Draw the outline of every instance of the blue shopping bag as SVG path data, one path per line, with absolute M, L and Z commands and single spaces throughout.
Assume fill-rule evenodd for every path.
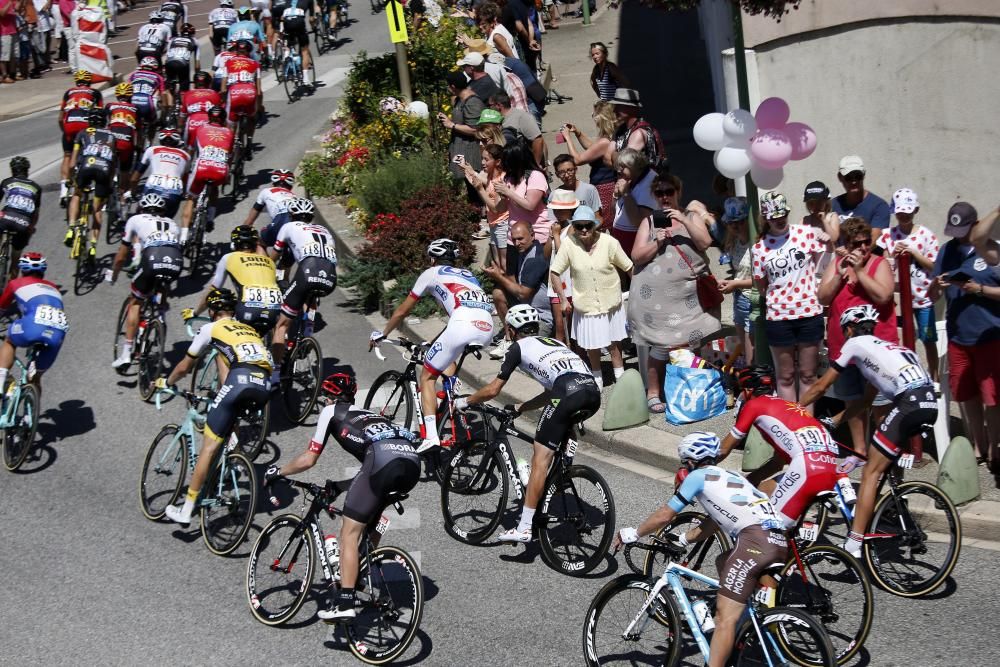
M 666 408 L 664 415 L 667 422 L 673 424 L 685 424 L 699 421 L 719 415 L 726 410 L 727 400 L 720 372 L 713 369 L 685 368 L 671 364 L 667 364 L 664 388 Z

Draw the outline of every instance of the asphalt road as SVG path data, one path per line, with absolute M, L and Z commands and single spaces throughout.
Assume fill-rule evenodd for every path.
M 56 205 L 58 169 L 41 158 L 58 154 L 52 114 L 41 114 L 0 125 L 6 148 L 33 152 L 37 179 L 47 186 L 40 227 L 31 245 L 49 255 L 51 280 L 70 286 L 65 300 L 72 329 L 56 365 L 46 377 L 38 450 L 22 474 L 0 474 L 0 554 L 6 591 L 0 628 L 3 664 L 303 664 L 307 663 L 352 664 L 356 662 L 315 618 L 316 601 L 308 602 L 288 629 L 262 627 L 250 615 L 243 590 L 247 550 L 271 515 L 261 506 L 247 543 L 228 559 L 210 555 L 197 531 L 146 521 L 138 510 L 138 477 L 147 446 L 162 425 L 181 418 L 183 410 L 175 401 L 159 411 L 139 401 L 133 378 L 121 378 L 110 369 L 112 324 L 127 289 L 125 282 L 73 296 L 71 267 L 61 244 L 63 211 Z M 419 556 L 427 599 L 421 631 L 403 664 L 456 665 L 580 665 L 580 641 L 585 608 L 605 580 L 626 568 L 610 560 L 590 579 L 571 579 L 546 568 L 535 552 L 507 546 L 468 547 L 454 542 L 442 530 L 438 486 L 428 481 L 418 486 L 386 539 Z M 949 585 L 934 599 L 911 601 L 879 593 L 874 629 L 862 665 L 991 665 L 1000 600 L 989 592 L 1000 586 L 995 551 L 965 548 Z M 271 167 L 293 167 L 334 108 L 350 53 L 387 49 L 384 18 L 355 10 L 350 43 L 320 59 L 316 70 L 324 84 L 314 97 L 289 105 L 278 88 L 265 93 L 272 120 L 256 134 L 264 147 L 247 169 L 259 186 Z M 322 304 L 328 327 L 318 334 L 329 370 L 347 366 L 357 373 L 363 390 L 384 367 L 402 367 L 399 358 L 382 363 L 365 353 L 369 323 L 337 293 Z M 579 459 L 599 469 L 614 490 L 620 524 L 634 525 L 671 492 L 664 472 L 584 453 Z M 278 422 L 258 466 L 258 476 L 271 461 L 286 460 L 305 446 L 312 432 L 307 426 L 292 430 Z M 193 304 L 201 285 L 185 281 L 179 287 L 170 321 L 171 360 L 179 359 L 186 344 L 179 309 Z M 354 461 L 333 445 L 308 479 L 342 478 Z M 250 204 L 244 200 L 231 212 L 224 205 L 212 241 L 222 246 L 231 227 L 243 219 Z M 108 262 L 113 249 L 102 244 L 100 253 Z

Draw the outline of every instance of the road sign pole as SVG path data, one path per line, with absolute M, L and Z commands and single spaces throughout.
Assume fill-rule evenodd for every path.
M 407 50 L 405 42 L 397 42 L 395 46 L 396 60 L 400 85 L 400 90 L 403 100 L 408 103 L 412 101 L 412 91 L 408 66 Z
M 401 97 L 407 102 L 412 102 L 412 90 L 409 73 L 406 43 L 408 39 L 407 30 L 402 5 L 395 0 L 390 0 L 386 5 L 386 15 L 390 37 L 395 46 L 397 68 Z

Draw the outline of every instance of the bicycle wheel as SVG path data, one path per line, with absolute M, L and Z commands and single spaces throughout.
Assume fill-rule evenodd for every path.
M 653 582 L 639 575 L 627 574 L 609 581 L 595 596 L 585 616 L 583 635 L 583 651 L 586 663 L 590 667 L 601 665 L 673 665 L 678 661 L 682 638 L 681 620 L 672 597 L 664 590 L 659 593 L 640 617 L 639 612 L 652 592 Z
M 301 75 L 298 67 L 294 65 L 289 65 L 286 69 L 283 81 L 283 86 L 290 103 L 296 101 L 298 88 L 298 80 Z
M 274 52 L 271 62 L 275 75 L 276 79 L 279 83 L 284 81 L 284 44 L 279 40 L 275 45 Z
M 39 398 L 36 388 L 29 384 L 23 384 L 21 388 L 19 397 L 11 418 L 12 422 L 11 426 L 2 431 L 4 466 L 11 471 L 17 470 L 25 461 L 33 446 L 37 427 L 39 404 Z
M 293 618 L 307 598 L 316 566 L 316 554 L 308 531 L 301 518 L 293 514 L 286 514 L 275 518 L 261 532 L 250 553 L 246 578 L 247 599 L 252 613 L 257 620 L 266 625 L 275 626 L 282 625 Z
M 113 360 L 118 358 L 121 344 L 124 342 L 125 334 L 125 321 L 130 298 L 127 296 L 123 301 L 118 314 L 117 323 L 113 346 Z
M 615 507 L 610 488 L 602 476 L 588 466 L 576 465 L 568 468 L 560 479 L 549 482 L 536 519 L 537 534 L 543 558 L 548 565 L 557 571 L 572 575 L 586 574 L 604 560 L 613 537 L 615 522 Z
M 147 451 L 140 479 L 139 489 L 140 509 L 146 518 L 155 521 L 161 519 L 164 515 L 166 507 L 175 504 L 180 497 L 185 484 L 190 444 L 186 435 L 177 436 L 179 428 L 175 423 L 163 427 L 154 439 Z
M 957 511 L 948 497 L 938 487 L 926 482 L 912 481 L 898 485 L 895 490 L 883 495 L 876 504 L 871 525 L 871 537 L 866 536 L 864 544 L 864 557 L 875 582 L 890 593 L 904 597 L 920 597 L 933 591 L 950 575 L 958 559 L 961 543 L 961 525 Z
M 699 572 L 707 569 L 709 574 L 716 576 L 714 570 L 717 557 L 731 550 L 730 540 L 704 513 L 693 511 L 686 511 L 680 513 L 656 534 L 656 538 L 665 539 L 668 534 L 678 535 L 705 524 L 705 530 L 713 530 L 711 536 L 690 545 L 684 558 L 676 561 L 680 565 Z M 668 561 L 663 554 L 647 550 L 641 574 L 646 577 L 660 576 Z M 684 580 L 684 589 L 701 596 L 714 590 L 699 582 Z
M 480 544 L 492 534 L 500 522 L 507 507 L 508 499 L 509 472 L 513 469 L 513 461 L 509 469 L 504 460 L 505 447 L 493 448 L 486 442 L 474 442 L 463 448 L 452 457 L 445 471 L 445 476 L 441 486 L 441 502 L 445 531 L 455 539 L 468 544 Z
M 138 360 L 138 376 L 137 385 L 141 398 L 148 402 L 156 392 L 154 381 L 162 374 L 165 348 L 166 344 L 165 335 L 165 325 L 159 319 L 151 319 L 147 323 L 139 349 Z
M 874 605 L 872 588 L 859 562 L 842 549 L 831 545 L 817 545 L 799 552 L 799 559 L 792 557 L 782 570 L 776 593 L 776 601 L 779 606 L 796 608 L 808 613 L 823 624 L 833 646 L 838 664 L 845 664 L 852 659 L 865 642 L 871 629 Z
M 215 397 L 220 385 L 217 360 L 214 354 L 208 354 L 199 358 L 191 375 L 190 391 L 201 396 Z M 202 415 L 207 414 L 209 403 L 199 402 L 194 408 Z M 204 425 L 196 422 L 195 427 L 199 432 L 203 430 Z
M 417 631 L 421 620 L 424 597 L 422 578 L 416 563 L 406 551 L 393 546 L 385 546 L 374 550 L 368 557 L 368 567 L 360 576 L 367 585 L 357 592 L 358 605 L 356 618 L 347 626 L 349 648 L 356 658 L 368 664 L 381 665 L 395 660 L 407 650 Z
M 239 450 L 249 461 L 254 461 L 260 455 L 265 442 L 269 424 L 269 402 L 257 407 L 248 407 L 239 415 L 236 426 Z
M 730 664 L 739 667 L 759 667 L 796 664 L 805 667 L 834 667 L 837 663 L 829 638 L 820 622 L 800 610 L 780 607 L 758 612 L 761 633 L 766 636 L 763 642 L 751 619 L 745 620 L 738 630 Z
M 318 342 L 311 336 L 299 341 L 282 365 L 283 376 L 281 381 L 282 404 L 286 416 L 292 423 L 301 424 L 310 415 L 315 407 L 322 378 L 323 356 Z
M 389 370 L 378 376 L 372 385 L 365 399 L 364 408 L 387 418 L 394 423 L 400 425 L 413 431 L 412 424 L 415 411 L 414 399 L 405 383 L 401 381 L 403 376 L 399 371 Z
M 253 466 L 241 453 L 226 454 L 225 463 L 221 461 L 204 489 L 201 504 L 201 531 L 208 549 L 218 555 L 226 555 L 234 551 L 243 541 L 250 527 L 255 511 L 257 484 Z

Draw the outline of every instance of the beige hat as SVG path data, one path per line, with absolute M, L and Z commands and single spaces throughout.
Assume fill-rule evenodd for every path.
M 844 176 L 855 171 L 866 172 L 862 158 L 856 155 L 849 155 L 843 157 L 840 161 L 838 170 L 840 175 Z
M 578 207 L 579 203 L 574 192 L 563 189 L 556 189 L 552 194 L 547 207 L 554 210 L 572 210 Z

